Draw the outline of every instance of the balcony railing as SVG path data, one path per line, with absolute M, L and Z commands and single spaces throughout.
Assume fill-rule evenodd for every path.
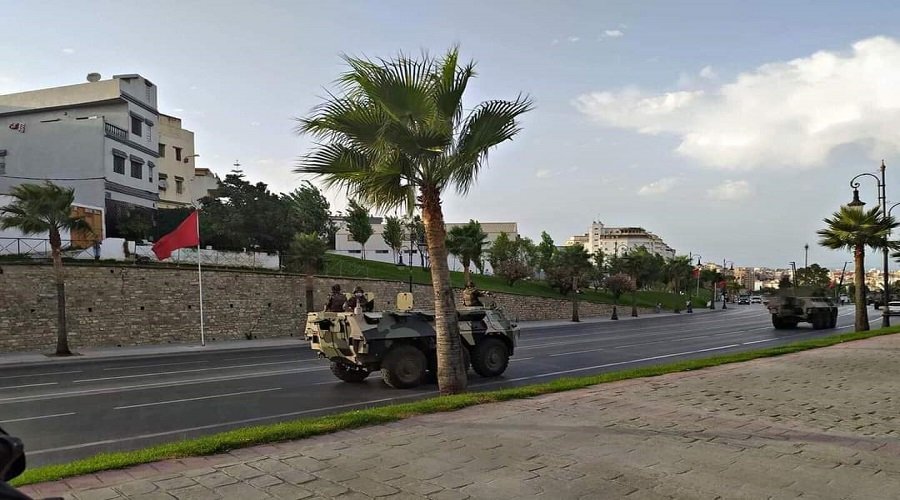
M 127 141 L 129 137 L 128 131 L 116 126 L 109 123 L 104 123 L 105 133 L 107 136 L 117 140 L 123 141 Z

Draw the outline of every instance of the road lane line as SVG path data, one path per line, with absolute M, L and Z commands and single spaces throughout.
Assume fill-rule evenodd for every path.
M 0 398 L 0 405 L 41 400 L 85 395 L 106 394 L 136 390 L 184 386 L 215 382 L 255 378 L 294 373 L 304 373 L 328 370 L 328 367 L 316 367 L 314 368 L 303 368 L 271 371 L 248 374 L 233 375 L 190 380 L 150 383 L 116 387 L 91 389 L 15 397 Z
M 158 372 L 142 374 L 86 379 L 80 379 L 72 381 L 75 383 L 82 383 L 123 379 L 156 376 L 168 375 L 186 373 L 192 373 L 215 370 L 219 370 L 233 368 L 244 368 L 262 366 L 281 364 L 294 363 L 298 361 L 290 361 L 262 363 L 239 365 L 232 365 L 217 367 L 204 368 L 185 370 L 180 370 L 165 372 Z
M 115 407 L 112 409 L 118 410 L 154 406 L 186 402 L 219 398 L 250 394 L 274 391 L 280 390 L 283 388 L 271 388 L 256 390 L 222 394 L 197 397 L 195 398 L 188 398 L 182 399 L 132 405 Z
M 75 412 L 70 412 L 68 413 L 63 413 L 37 416 L 14 419 L 4 420 L 0 420 L 0 424 L 19 422 L 34 420 L 52 418 L 74 415 L 77 413 Z
M 147 365 L 141 365 L 124 367 L 120 367 L 104 368 L 104 371 L 126 370 L 131 369 L 153 368 L 157 367 L 182 365 L 204 363 L 208 363 L 208 360 L 202 360 L 198 361 L 185 362 L 173 363 L 167 363 Z
M 346 408 L 380 403 L 397 400 L 420 397 L 438 393 L 438 391 L 429 391 L 407 395 L 332 406 L 259 417 L 181 429 L 133 436 L 117 439 L 112 439 L 38 450 L 28 451 L 28 456 L 86 448 L 142 439 L 147 439 L 221 427 L 240 425 L 262 421 L 302 415 L 316 412 L 336 410 Z
M 607 349 L 609 348 L 594 348 L 596 349 L 592 349 L 577 351 L 573 351 L 561 353 L 551 354 L 550 353 L 549 357 L 563 356 L 565 355 L 578 354 L 592 352 L 602 351 Z
M 775 341 L 779 340 L 783 340 L 784 339 L 776 338 L 769 338 L 771 339 L 766 339 L 751 341 L 743 342 L 742 345 L 747 345 L 761 343 Z
M 81 373 L 81 370 L 74 371 L 54 372 L 48 372 L 32 374 L 17 375 L 11 376 L 4 376 L 0 377 L 0 380 L 16 378 L 35 377 L 42 376 L 57 375 L 70 374 Z
M 528 360 L 535 359 L 532 357 L 528 357 L 524 358 L 516 358 L 510 359 L 509 363 L 515 362 Z
M 679 356 L 726 349 L 740 346 L 740 344 L 729 344 L 729 345 L 675 353 L 637 359 L 579 368 L 546 373 L 523 377 L 515 378 L 496 382 L 498 383 L 513 382 L 532 379 L 578 372 L 628 364 L 667 358 Z
M 279 357 L 290 356 L 296 356 L 296 353 L 285 353 L 281 354 L 272 354 L 268 355 L 239 357 L 227 358 L 222 359 L 222 361 L 240 360 L 255 359 L 262 359 Z
M 8 386 L 0 387 L 0 390 L 10 389 L 14 389 L 32 387 L 44 386 L 53 385 L 58 385 L 58 382 L 50 382 L 46 383 L 42 383 L 30 384 L 14 386 Z

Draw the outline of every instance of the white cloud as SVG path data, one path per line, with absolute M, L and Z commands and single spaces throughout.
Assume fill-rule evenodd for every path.
M 549 169 L 540 169 L 535 172 L 535 177 L 540 178 L 548 178 L 552 176 L 553 175 L 553 171 Z
M 666 177 L 642 186 L 636 193 L 641 196 L 653 196 L 663 194 L 668 192 L 679 183 L 679 179 L 672 177 Z
M 701 90 L 669 92 L 649 95 L 632 88 L 581 95 L 574 102 L 581 111 L 602 123 L 647 134 L 668 133 L 679 137 L 678 153 L 706 165 L 727 169 L 788 166 L 810 168 L 822 165 L 836 147 L 848 144 L 862 145 L 875 160 L 900 152 L 900 137 L 894 126 L 900 119 L 900 44 L 891 38 L 875 37 L 856 42 L 849 53 L 821 51 L 804 58 L 763 65 L 707 92 Z
M 748 199 L 753 193 L 752 188 L 748 182 L 744 180 L 733 181 L 727 179 L 723 184 L 707 190 L 708 197 L 715 200 L 724 201 L 739 201 Z
M 699 76 L 704 79 L 711 80 L 716 79 L 718 75 L 716 73 L 711 66 L 707 65 L 700 70 Z
M 618 29 L 614 29 L 612 30 L 605 30 L 604 33 L 605 36 L 611 38 L 616 38 L 624 36 L 624 32 Z
M 566 39 L 571 43 L 575 43 L 579 41 L 580 39 L 580 37 L 574 36 L 570 36 Z
M 559 43 L 559 39 L 554 39 L 551 41 L 551 45 L 557 45 Z
M 60 51 L 65 54 L 69 54 L 70 55 L 75 53 L 76 52 L 75 49 L 71 48 L 64 48 Z

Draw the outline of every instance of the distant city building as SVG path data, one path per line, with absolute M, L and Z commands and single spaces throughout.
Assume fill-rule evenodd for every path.
M 735 268 L 734 275 L 738 282 L 741 284 L 742 288 L 751 291 L 758 290 L 755 270 L 752 268 Z
M 409 241 L 408 232 L 404 230 L 406 237 L 402 244 L 400 252 L 395 256 L 393 250 L 388 247 L 383 238 L 384 227 L 382 218 L 371 218 L 373 233 L 365 245 L 365 259 L 382 262 L 393 263 L 401 261 L 408 265 L 411 258 L 413 265 L 420 265 L 424 259 L 427 263 L 427 255 L 420 252 L 428 252 L 425 248 L 419 246 L 419 242 Z M 353 240 L 342 220 L 335 220 L 339 227 L 335 237 L 335 249 L 329 252 L 363 259 L 361 244 Z M 501 233 L 506 233 L 511 240 L 518 239 L 517 222 L 480 222 L 482 229 L 487 235 L 485 251 L 489 248 Z M 449 255 L 448 264 L 451 270 L 462 271 L 462 266 L 454 255 Z M 446 230 L 449 231 L 454 228 L 468 223 L 446 223 Z M 489 264 L 485 263 L 486 272 L 491 272 Z
M 159 133 L 159 113 L 157 109 L 157 88 L 152 82 L 137 74 L 116 75 L 104 81 L 93 72 L 85 83 L 4 95 L 0 95 L 0 195 L 8 195 L 12 187 L 24 183 L 32 183 L 49 180 L 59 185 L 75 188 L 76 211 L 86 215 L 96 237 L 119 236 L 114 221 L 116 215 L 136 210 L 152 212 L 159 202 L 157 169 Z
M 160 113 L 160 121 L 159 142 L 158 146 L 159 162 L 158 187 L 160 200 L 159 208 L 174 208 L 190 206 L 201 196 L 194 195 L 195 163 L 194 136 L 193 132 L 182 127 L 182 119 Z
M 567 239 L 564 245 L 569 246 L 580 244 L 586 248 L 592 254 L 600 250 L 607 255 L 621 255 L 636 248 L 643 247 L 651 253 L 663 256 L 665 258 L 671 258 L 675 256 L 675 251 L 658 236 L 640 227 L 607 227 L 602 222 L 594 221 L 591 225 L 589 232 L 581 235 L 576 235 Z

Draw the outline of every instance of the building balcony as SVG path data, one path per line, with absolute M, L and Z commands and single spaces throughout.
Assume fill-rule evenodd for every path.
M 124 142 L 129 140 L 129 135 L 127 130 L 121 128 L 116 126 L 109 123 L 104 122 L 104 127 L 105 135 L 113 139 Z

